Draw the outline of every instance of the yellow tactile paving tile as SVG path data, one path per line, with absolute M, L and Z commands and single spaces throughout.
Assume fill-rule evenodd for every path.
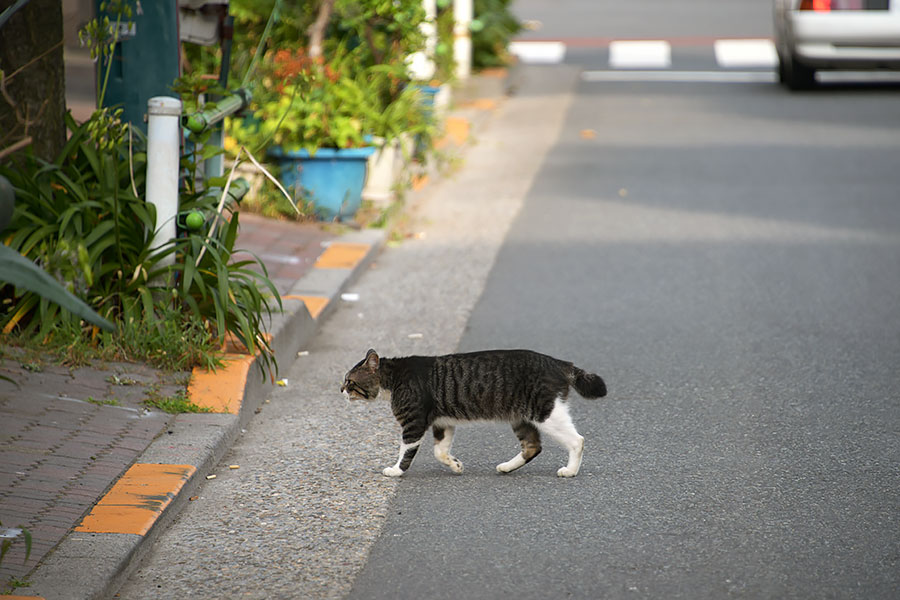
M 332 269 L 352 269 L 365 257 L 371 247 L 369 244 L 349 243 L 332 243 L 328 247 L 318 258 L 314 265 L 315 268 Z
M 223 366 L 214 371 L 198 368 L 193 370 L 188 388 L 188 397 L 192 403 L 219 413 L 239 414 L 244 394 L 248 373 L 255 360 L 254 356 L 243 354 L 227 354 L 222 358 Z
M 320 314 L 329 303 L 330 299 L 326 297 L 301 295 L 287 295 L 282 297 L 282 299 L 296 299 L 300 300 L 305 304 L 308 311 L 313 319 L 317 319 Z
M 91 533 L 113 533 L 145 535 L 165 508 L 175 497 L 196 469 L 191 465 L 153 464 L 140 463 L 132 465 L 83 520 L 75 531 Z

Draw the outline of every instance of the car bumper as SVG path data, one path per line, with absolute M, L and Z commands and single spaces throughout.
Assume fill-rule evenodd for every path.
M 900 69 L 900 11 L 894 10 L 881 12 L 816 14 L 792 12 L 788 23 L 795 56 L 810 66 L 818 68 L 883 68 Z

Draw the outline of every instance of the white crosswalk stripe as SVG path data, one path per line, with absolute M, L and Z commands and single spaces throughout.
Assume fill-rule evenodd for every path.
M 608 67 L 613 70 L 622 69 L 670 69 L 678 66 L 673 64 L 673 54 L 671 42 L 664 40 L 615 40 L 597 45 L 598 51 L 608 50 Z M 711 41 L 709 55 L 719 69 L 752 69 L 757 68 L 768 69 L 777 66 L 777 55 L 773 42 L 768 39 L 720 39 Z M 510 44 L 509 49 L 523 64 L 555 64 L 564 61 L 567 54 L 567 47 L 564 41 L 515 41 Z
M 612 69 L 649 69 L 653 68 L 662 69 L 671 67 L 671 47 L 668 42 L 660 40 L 630 41 L 614 41 L 609 44 L 609 64 Z
M 533 42 L 522 41 L 509 43 L 509 51 L 519 59 L 522 63 L 529 64 L 556 64 L 561 62 L 565 59 L 566 48 L 565 44 L 561 42 L 547 41 Z
M 775 67 L 778 62 L 777 52 L 772 41 L 767 39 L 723 39 L 715 41 L 714 46 L 715 57 L 718 65 L 723 68 L 732 68 Z

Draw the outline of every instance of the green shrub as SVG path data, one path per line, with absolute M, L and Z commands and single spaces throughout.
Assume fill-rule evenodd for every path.
M 194 364 L 215 365 L 214 349 L 221 347 L 229 332 L 252 352 L 260 351 L 262 369 L 277 369 L 271 349 L 263 334 L 265 318 L 271 316 L 271 303 L 281 304 L 280 297 L 259 260 L 231 261 L 238 230 L 238 214 L 227 208 L 219 212 L 218 198 L 191 191 L 181 194 L 181 212 L 200 211 L 209 217 L 208 228 L 172 240 L 159 249 L 150 249 L 156 218 L 154 206 L 144 201 L 146 158 L 143 138 L 118 122 L 111 113 L 99 111 L 81 126 L 68 119 L 71 136 L 61 155 L 51 164 L 29 154 L 17 164 L 0 166 L 0 173 L 7 177 L 16 189 L 17 201 L 6 244 L 42 266 L 101 315 L 116 325 L 116 334 L 103 333 L 82 325 L 80 319 L 33 293 L 8 286 L 0 287 L 0 322 L 4 334 L 14 333 L 59 347 L 100 346 L 171 368 L 186 368 Z
M 474 0 L 474 19 L 471 33 L 472 45 L 472 69 L 476 70 L 493 67 L 506 66 L 510 58 L 507 49 L 508 44 L 511 38 L 522 30 L 522 25 L 508 8 L 512 0 Z

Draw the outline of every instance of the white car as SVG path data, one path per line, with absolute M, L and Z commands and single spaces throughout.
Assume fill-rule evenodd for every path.
M 832 69 L 852 70 L 869 69 L 900 69 L 900 0 L 775 0 L 775 41 L 779 62 L 779 81 L 793 90 L 812 87 L 816 82 L 815 74 L 817 70 Z

